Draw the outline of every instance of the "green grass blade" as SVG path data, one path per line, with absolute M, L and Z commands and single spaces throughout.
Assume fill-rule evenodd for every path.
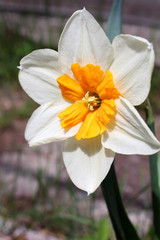
M 160 239 L 160 196 L 159 179 L 158 172 L 159 166 L 158 157 L 158 153 L 154 154 L 149 156 L 150 168 L 151 183 L 152 201 L 153 215 L 153 219 L 155 235 L 155 239 Z M 155 135 L 154 119 L 151 106 L 149 100 L 147 100 L 146 117 L 147 124 L 148 126 Z

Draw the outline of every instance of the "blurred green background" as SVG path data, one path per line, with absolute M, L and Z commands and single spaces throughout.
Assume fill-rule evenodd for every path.
M 28 147 L 23 135 L 27 121 L 31 114 L 38 105 L 31 100 L 23 91 L 20 86 L 18 80 L 18 71 L 17 67 L 21 58 L 34 50 L 42 48 L 51 48 L 57 50 L 58 40 L 65 23 L 74 11 L 80 9 L 84 6 L 90 11 L 105 30 L 107 26 L 107 18 L 112 4 L 111 0 L 78 1 L 50 0 L 30 0 L 26 1 L 20 0 L 0 0 L 0 137 L 0 239 L 7 240 L 59 240 L 63 239 L 72 240 L 80 239 L 87 240 L 106 240 L 115 238 L 100 189 L 89 197 L 84 193 L 74 187 L 65 171 L 61 155 L 62 143 L 50 144 L 32 149 Z M 122 195 L 130 217 L 137 229 L 143 239 L 152 239 L 151 214 L 151 202 L 149 184 L 150 180 L 149 178 L 147 157 L 141 156 L 129 156 L 117 155 L 116 160 L 116 169 L 118 173 L 119 181 Z M 160 40 L 160 20 L 159 16 L 160 8 L 160 2 L 157 0 L 150 1 L 126 0 L 123 7 L 123 32 L 144 37 L 153 42 L 154 47 L 156 54 L 156 60 L 153 74 L 150 97 L 155 116 L 157 135 L 160 140 L 160 50 L 159 46 Z M 144 117 L 143 106 L 138 109 Z

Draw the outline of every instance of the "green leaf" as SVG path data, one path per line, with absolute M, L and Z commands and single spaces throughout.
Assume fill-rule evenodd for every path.
M 160 174 L 158 171 L 159 167 L 158 163 L 159 165 L 158 153 L 154 154 L 149 156 L 150 168 L 151 183 L 152 199 L 153 216 L 154 228 L 155 235 L 154 239 L 160 240 L 160 195 L 159 180 Z M 147 99 L 146 115 L 146 119 L 148 127 L 149 127 L 154 134 L 155 134 L 154 119 L 151 106 L 149 100 Z
M 108 224 L 106 220 L 107 219 L 101 219 L 98 225 L 97 236 L 97 240 L 108 240 L 110 236 L 110 229 Z
M 116 36 L 120 34 L 121 34 L 122 30 L 122 0 L 114 0 L 110 14 L 108 20 L 106 33 L 110 41 L 111 41 L 111 43 L 114 38 Z
M 139 240 L 139 238 L 137 234 L 135 229 L 130 221 L 124 208 L 119 189 L 116 175 L 114 167 L 114 164 L 112 164 L 111 168 L 108 174 L 101 184 L 102 191 L 105 199 L 113 226 L 118 240 Z
M 158 180 L 159 190 L 160 188 L 160 151 L 158 154 L 157 164 L 158 168 Z
M 83 237 L 83 239 L 81 240 L 94 240 L 92 236 L 87 236 Z
M 110 236 L 110 228 L 108 224 L 106 219 L 102 219 L 98 222 L 98 226 L 96 223 L 97 226 L 95 231 L 94 232 L 93 230 L 91 235 L 88 235 L 82 238 L 84 239 L 81 240 L 109 240 Z
M 101 185 L 103 193 L 109 212 L 115 232 L 118 240 L 139 240 L 139 238 L 133 226 L 128 217 L 124 208 L 123 203 L 121 198 L 114 166 L 114 164 L 112 164 L 111 168 L 108 174 L 104 180 Z M 122 0 L 114 0 L 113 4 L 108 20 L 107 29 L 106 33 L 111 42 L 114 38 L 116 36 L 120 34 L 122 30 Z

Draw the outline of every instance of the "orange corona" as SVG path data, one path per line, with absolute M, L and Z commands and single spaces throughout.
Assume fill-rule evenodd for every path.
M 73 73 L 75 77 L 75 80 L 67 75 L 63 75 L 58 78 L 57 81 L 61 90 L 63 97 L 67 100 L 73 103 L 57 116 L 61 119 L 61 126 L 67 130 L 72 127 L 82 122 L 81 126 L 79 130 L 75 136 L 78 141 L 85 138 L 91 138 L 103 134 L 107 127 L 107 125 L 116 111 L 115 106 L 115 99 L 122 95 L 118 91 L 114 86 L 112 73 L 109 70 L 105 75 L 98 65 L 89 64 L 83 67 L 81 67 L 78 63 L 74 63 L 71 67 Z

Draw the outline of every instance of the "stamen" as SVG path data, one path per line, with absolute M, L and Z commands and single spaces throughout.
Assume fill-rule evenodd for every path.
M 86 103 L 87 108 L 91 111 L 93 111 L 98 108 L 99 108 L 101 104 L 101 100 L 97 93 L 90 93 L 89 91 L 84 95 L 86 96 L 81 99 L 83 100 L 79 100 L 75 102 L 78 103 Z

